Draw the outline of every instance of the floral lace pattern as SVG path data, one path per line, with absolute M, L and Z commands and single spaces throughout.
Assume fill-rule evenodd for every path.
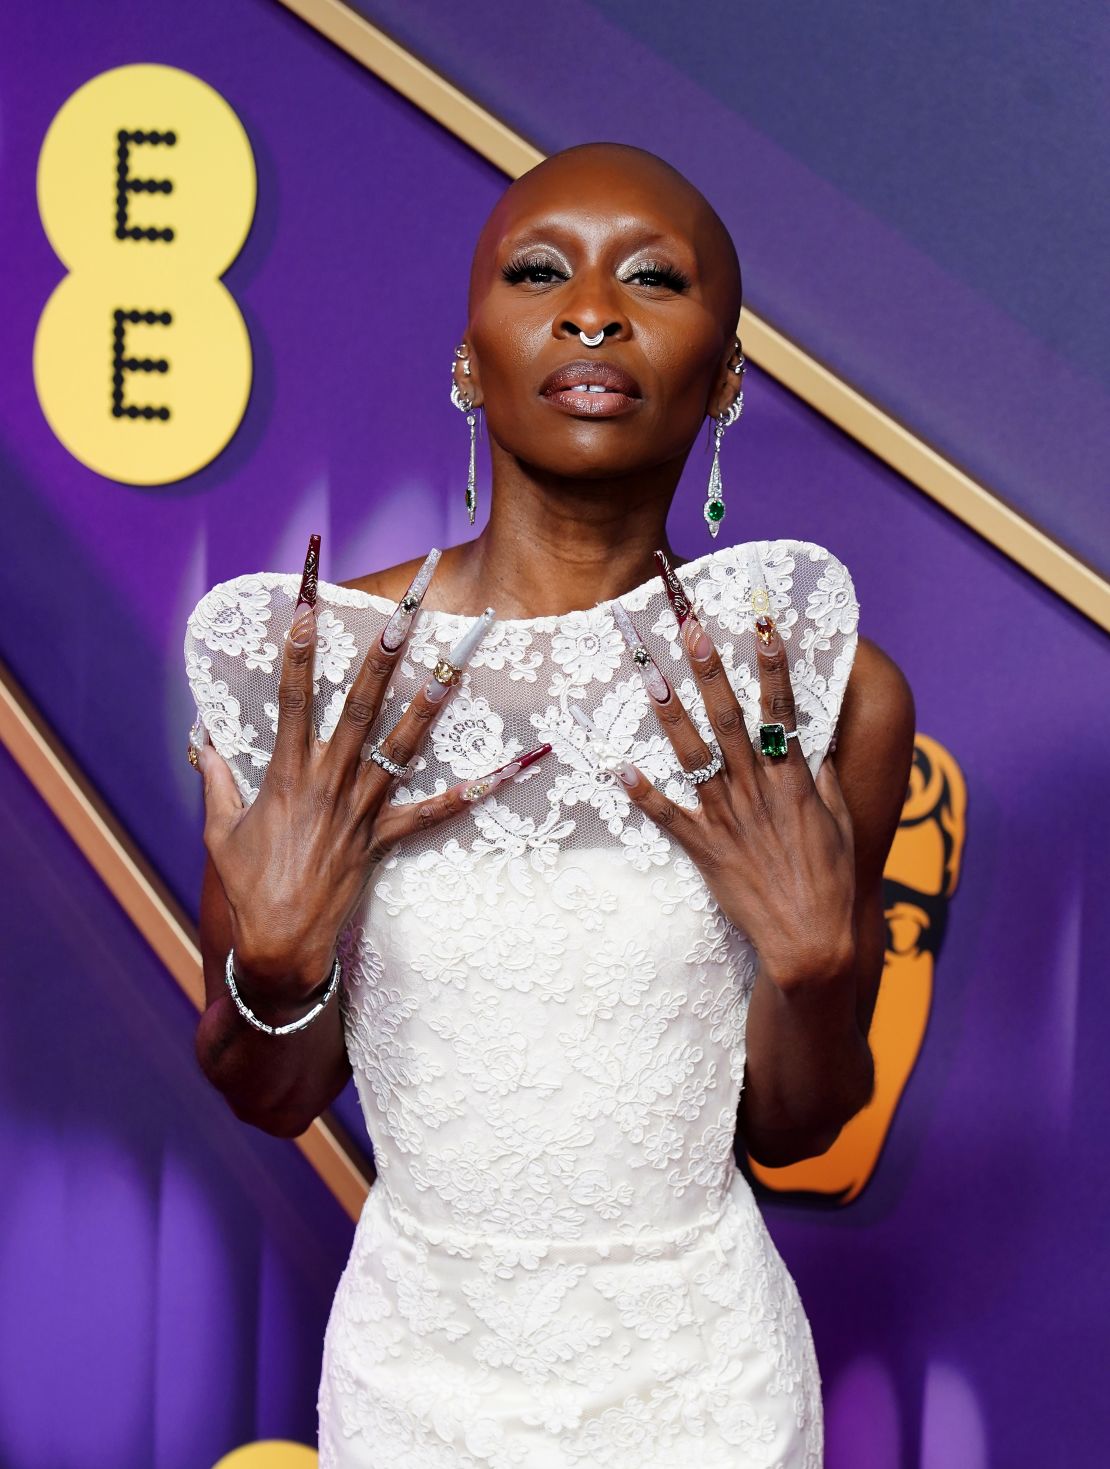
M 557 617 L 494 623 L 394 800 L 408 802 L 478 775 L 547 739 L 555 751 L 448 825 L 401 845 L 376 871 L 341 940 L 343 1030 L 378 1169 L 328 1321 L 320 1395 L 320 1469 L 503 1469 L 653 1469 L 819 1469 L 822 1453 L 821 1381 L 805 1311 L 732 1153 L 756 957 L 748 937 L 724 920 L 692 861 L 634 808 L 605 767 L 629 757 L 677 802 L 695 803 L 609 611 L 602 606 Z M 719 650 L 753 736 L 760 719 L 752 592 L 764 590 L 790 654 L 803 751 L 814 772 L 829 747 L 855 651 L 858 607 L 846 568 L 810 542 L 773 541 L 719 549 L 677 572 Z M 185 662 L 198 710 L 248 802 L 255 797 L 273 746 L 281 641 L 289 630 L 298 577 L 259 573 L 215 586 L 189 617 Z M 362 657 L 393 609 L 385 599 L 320 582 L 314 716 L 320 737 L 329 737 Z M 705 734 L 709 728 L 660 582 L 630 591 L 620 601 Z M 386 730 L 468 621 L 450 613 L 421 612 L 382 711 Z M 598 732 L 591 738 L 571 717 L 570 703 L 586 707 Z

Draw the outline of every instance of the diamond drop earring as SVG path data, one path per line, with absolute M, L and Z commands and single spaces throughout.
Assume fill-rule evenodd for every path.
M 451 401 L 465 415 L 469 430 L 469 449 L 468 474 L 465 501 L 470 525 L 474 524 L 477 504 L 476 487 L 476 421 L 477 411 L 474 407 L 472 394 L 461 392 L 455 379 L 453 363 L 452 368 Z M 465 344 L 460 344 L 455 350 L 455 358 L 461 362 L 464 376 L 469 377 L 471 372 Z
M 723 483 L 720 468 L 720 448 L 725 430 L 739 419 L 743 410 L 743 393 L 742 386 L 743 374 L 746 364 L 738 339 L 735 346 L 739 358 L 730 368 L 741 378 L 741 386 L 734 400 L 715 421 L 714 436 L 714 450 L 703 513 L 712 538 L 716 538 L 726 512 Z

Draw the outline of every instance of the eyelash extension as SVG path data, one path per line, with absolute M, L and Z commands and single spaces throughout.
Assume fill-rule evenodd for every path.
M 530 272 L 544 272 L 560 278 L 565 278 L 555 265 L 542 257 L 532 256 L 514 256 L 502 267 L 501 274 L 504 280 L 511 284 L 525 280 Z M 678 268 L 668 265 L 645 263 L 624 280 L 633 281 L 639 276 L 652 276 L 677 293 L 689 289 L 690 279 Z
M 647 275 L 654 276 L 674 290 L 679 291 L 687 289 L 690 285 L 690 279 L 679 268 L 668 265 L 646 263 L 638 267 L 629 280 L 641 275 Z
M 512 284 L 524 280 L 530 271 L 542 271 L 556 275 L 560 274 L 557 267 L 548 260 L 540 256 L 525 256 L 513 256 L 502 268 L 501 272 L 503 279 Z

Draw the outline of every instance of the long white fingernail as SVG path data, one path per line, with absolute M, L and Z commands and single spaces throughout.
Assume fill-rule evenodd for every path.
M 450 650 L 446 657 L 437 663 L 432 678 L 425 686 L 424 694 L 428 702 L 437 703 L 445 697 L 451 687 L 460 681 L 462 671 L 485 635 L 495 616 L 494 609 L 489 606 L 472 624 Z

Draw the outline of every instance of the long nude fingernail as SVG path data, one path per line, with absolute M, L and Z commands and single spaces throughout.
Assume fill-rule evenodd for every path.
M 463 670 L 487 631 L 494 618 L 494 609 L 490 606 L 477 618 L 444 658 L 439 659 L 433 670 L 432 677 L 424 687 L 425 699 L 432 704 L 442 700 L 453 686 L 461 680 Z
M 290 630 L 290 640 L 297 648 L 304 648 L 310 643 L 315 615 L 315 608 L 313 603 L 307 601 L 298 604 L 298 608 Z
M 649 696 L 662 705 L 672 696 L 670 685 L 639 637 L 634 627 L 620 603 L 615 601 L 607 604 L 640 672 Z
M 660 574 L 666 592 L 680 629 L 692 612 L 691 603 L 675 571 L 665 554 L 660 548 L 653 553 L 660 569 Z
M 691 614 L 687 620 L 684 632 L 684 639 L 687 650 L 691 658 L 699 663 L 710 659 L 713 649 L 711 641 L 698 619 Z
M 315 608 L 317 593 L 319 558 L 321 539 L 320 534 L 312 534 L 309 540 L 300 587 L 294 611 L 295 615 L 303 603 Z
M 477 781 L 465 787 L 461 794 L 463 800 L 469 802 L 479 800 L 553 750 L 550 743 L 545 744 L 511 761 Z
M 439 548 L 432 548 L 383 629 L 379 639 L 383 651 L 391 652 L 400 646 L 407 635 L 413 620 L 426 592 L 441 556 Z

